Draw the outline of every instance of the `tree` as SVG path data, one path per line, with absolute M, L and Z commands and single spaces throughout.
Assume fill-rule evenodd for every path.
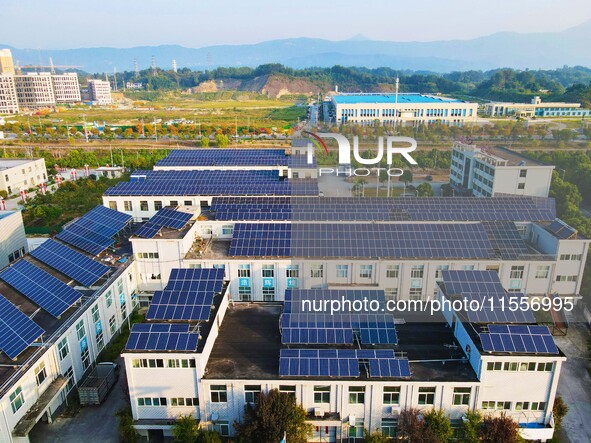
M 120 409 L 116 414 L 119 418 L 118 431 L 119 429 L 120 441 L 123 443 L 136 443 L 138 440 L 138 436 L 133 425 L 133 418 L 131 412 L 128 408 Z
M 409 409 L 405 409 L 399 414 L 398 429 L 398 435 L 411 442 L 418 441 L 422 441 L 425 437 L 425 435 L 422 420 L 419 409 L 411 408 Z
M 218 147 L 223 148 L 228 146 L 229 144 L 229 140 L 228 136 L 220 133 L 221 134 L 217 134 L 215 138 L 216 144 Z
M 190 415 L 182 415 L 178 417 L 175 423 L 172 427 L 172 432 L 175 442 L 184 443 L 192 443 L 196 442 L 199 434 L 198 425 L 194 417 Z
M 482 423 L 483 418 L 481 414 L 477 411 L 467 411 L 465 420 L 463 426 L 464 436 L 461 443 L 480 443 L 479 433 Z
M 411 170 L 407 169 L 399 176 L 399 181 L 406 182 L 404 183 L 409 183 L 413 181 L 413 175 Z
M 281 393 L 276 388 L 266 394 L 261 392 L 258 403 L 253 406 L 249 403 L 245 406 L 243 423 L 235 422 L 234 426 L 239 437 L 247 441 L 271 443 L 280 441 L 286 432 L 289 443 L 305 443 L 312 431 L 312 426 L 306 423 L 306 411 L 296 403 L 296 398 L 286 393 Z
M 430 197 L 434 196 L 434 192 L 432 187 L 431 184 L 427 183 L 422 183 L 417 187 L 418 195 L 418 196 L 423 197 Z
M 480 438 L 482 443 L 519 443 L 523 441 L 519 434 L 519 424 L 506 414 L 503 413 L 499 416 L 495 416 L 489 415 L 484 417 L 480 431 Z
M 391 441 L 391 439 L 387 436 L 383 434 L 380 430 L 377 430 L 372 433 L 371 434 L 368 430 L 364 429 L 364 442 L 367 443 L 387 443 Z
M 561 427 L 563 418 L 565 417 L 568 412 L 568 406 L 564 401 L 561 396 L 557 396 L 554 403 L 553 408 L 553 413 L 555 424 L 555 428 L 557 429 Z
M 450 420 L 441 409 L 433 409 L 424 414 L 423 419 L 426 437 L 431 443 L 446 443 L 453 436 L 453 432 Z
M 208 136 L 203 135 L 200 140 L 200 145 L 203 147 L 208 147 L 209 145 L 209 141 L 210 141 Z
M 222 443 L 222 440 L 220 435 L 216 431 L 204 430 L 200 430 L 198 434 L 197 441 L 197 443 Z

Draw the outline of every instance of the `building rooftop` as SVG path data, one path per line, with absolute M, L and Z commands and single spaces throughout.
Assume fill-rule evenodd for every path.
M 208 362 L 204 379 L 250 379 L 275 380 L 279 379 L 279 355 L 282 348 L 279 324 L 282 307 L 278 304 L 265 304 L 237 303 L 228 308 Z M 412 380 L 423 381 L 476 381 L 476 375 L 464 358 L 462 350 L 442 317 L 429 322 L 415 322 L 419 317 L 408 316 L 405 323 L 396 326 L 399 339 L 398 345 L 381 346 L 382 349 L 393 349 L 406 355 L 410 360 Z M 321 349 L 354 349 L 346 346 L 322 346 L 314 345 L 307 348 Z M 375 381 L 385 380 L 380 378 L 371 378 Z M 298 344 L 295 348 L 306 348 Z
M 18 159 L 17 158 L 13 159 L 0 159 L 0 170 L 3 170 L 8 169 L 27 164 L 28 163 L 33 162 L 39 160 L 39 158 L 22 159 Z
M 365 94 L 337 94 L 332 97 L 336 104 L 392 104 L 396 103 L 396 94 L 367 93 Z M 430 95 L 415 93 L 398 93 L 398 104 L 420 104 L 453 103 L 467 103 L 465 101 L 434 95 Z
M 455 142 L 453 146 L 461 151 L 469 151 L 476 152 L 482 160 L 495 166 L 543 166 L 551 168 L 554 168 L 554 166 L 546 164 L 538 160 L 529 157 L 525 155 L 502 147 L 484 146 L 480 146 L 459 142 Z

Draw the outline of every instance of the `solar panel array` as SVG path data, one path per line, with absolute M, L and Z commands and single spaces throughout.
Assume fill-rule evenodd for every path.
M 189 324 L 148 323 L 142 323 L 133 325 L 126 347 L 127 350 L 140 351 L 157 351 L 194 352 L 197 350 L 199 335 L 197 332 L 189 332 Z
M 285 292 L 284 312 L 281 321 L 282 344 L 354 344 L 354 332 L 358 332 L 360 342 L 367 345 L 384 344 L 397 344 L 397 339 L 395 327 L 392 315 L 385 312 L 385 296 L 383 290 L 358 290 L 350 289 L 334 290 L 312 289 L 292 289 Z M 309 310 L 307 306 L 321 305 L 330 300 L 344 300 L 350 302 L 367 300 L 379 302 L 377 311 L 357 312 L 314 312 Z
M 328 257 L 401 258 L 431 258 L 444 259 L 471 258 L 488 259 L 495 258 L 493 247 L 482 225 L 478 223 L 466 224 L 376 224 L 360 223 L 356 224 L 248 223 L 236 223 L 229 251 L 229 256 L 250 257 L 298 257 L 307 258 Z
M 288 166 L 288 157 L 283 149 L 243 149 L 211 148 L 209 149 L 172 150 L 168 156 L 155 164 L 159 167 L 219 166 Z
M 334 377 L 355 378 L 360 377 L 360 364 L 368 364 L 369 376 L 373 378 L 398 378 L 411 376 L 410 367 L 408 359 L 396 357 L 393 350 L 356 350 L 350 349 L 346 350 L 326 349 L 281 349 L 280 356 L 279 375 L 283 377 Z
M 215 294 L 221 291 L 223 285 L 224 269 L 173 269 L 165 290 L 155 292 L 145 319 L 152 320 L 200 321 L 209 319 L 209 317 Z
M 45 331 L 4 297 L 0 294 L 0 348 L 9 358 L 14 359 L 18 357 L 25 349 L 42 336 Z
M 381 198 L 337 197 L 302 197 L 263 199 L 255 197 L 214 197 L 211 208 L 216 210 L 216 219 L 221 220 L 282 220 L 305 221 L 345 221 L 349 220 L 366 221 L 495 221 L 499 220 L 516 221 L 550 221 L 555 219 L 556 215 L 554 199 L 524 196 L 504 196 L 484 199 L 472 197 L 412 197 L 385 199 Z M 266 211 L 260 211 L 260 204 L 266 205 Z
M 558 354 L 559 351 L 547 326 L 531 325 L 488 325 L 489 333 L 483 333 L 479 334 L 482 345 L 483 351 L 488 352 L 501 352 L 535 354 Z
M 94 208 L 83 216 L 71 223 L 61 232 L 57 236 L 57 238 L 93 255 L 98 255 L 114 243 L 113 237 L 121 231 L 131 220 L 131 216 L 99 205 Z
M 58 317 L 66 311 L 71 306 L 82 297 L 81 293 L 73 289 L 55 277 L 27 261 L 23 259 L 21 259 L 0 273 L 0 278 L 13 287 L 53 316 Z
M 528 254 L 529 252 L 524 240 L 523 240 L 516 227 L 514 222 L 510 221 L 489 221 L 487 222 L 482 222 L 484 227 L 495 250 L 503 260 L 515 260 Z
M 559 238 L 562 239 L 567 239 L 576 238 L 578 231 L 565 223 L 561 220 L 555 219 L 547 226 L 548 230 L 549 230 Z
M 48 239 L 42 244 L 31 252 L 32 256 L 62 273 L 84 285 L 90 287 L 102 277 L 109 272 L 110 268 L 52 239 Z
M 258 195 L 318 195 L 318 181 L 313 179 L 301 180 L 290 180 L 279 176 L 279 170 L 203 170 L 161 171 L 143 172 L 141 177 L 135 175 L 127 182 L 120 182 L 114 187 L 108 189 L 103 195 L 110 196 L 130 196 L 134 195 L 147 196 L 181 196 Z
M 164 227 L 180 230 L 183 229 L 193 216 L 193 214 L 177 210 L 176 208 L 162 208 L 146 223 L 137 230 L 134 234 L 140 237 L 147 238 L 153 238 Z

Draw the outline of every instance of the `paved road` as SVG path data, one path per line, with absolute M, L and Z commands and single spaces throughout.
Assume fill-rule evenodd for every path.
M 110 392 L 105 402 L 99 406 L 83 407 L 73 418 L 57 418 L 52 424 L 38 423 L 29 435 L 30 443 L 115 443 L 119 442 L 117 411 L 127 405 L 127 396 L 124 392 L 125 380 L 125 375 L 122 368 L 117 382 Z
M 563 421 L 561 436 L 561 441 L 565 443 L 572 443 L 591 442 L 591 378 L 587 369 L 588 363 L 586 345 L 590 335 L 586 325 L 582 323 L 571 322 L 566 337 L 555 337 L 557 344 L 567 357 L 567 361 L 562 367 L 558 388 L 558 395 L 562 396 L 570 409 Z

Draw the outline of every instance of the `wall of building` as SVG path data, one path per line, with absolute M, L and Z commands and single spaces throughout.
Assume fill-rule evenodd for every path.
M 15 83 L 14 78 L 11 74 L 0 74 L 0 114 L 15 114 L 19 112 L 19 108 L 17 95 Z
M 0 269 L 5 267 L 14 260 L 28 252 L 28 246 L 21 213 L 20 211 L 15 211 L 5 216 L 0 219 Z M 5 215 L 0 212 L 0 216 Z
M 36 159 L 29 161 L 4 159 L 0 161 L 0 190 L 4 190 L 10 195 L 18 195 L 20 191 L 35 187 L 39 184 L 47 181 L 47 171 L 44 159 Z

